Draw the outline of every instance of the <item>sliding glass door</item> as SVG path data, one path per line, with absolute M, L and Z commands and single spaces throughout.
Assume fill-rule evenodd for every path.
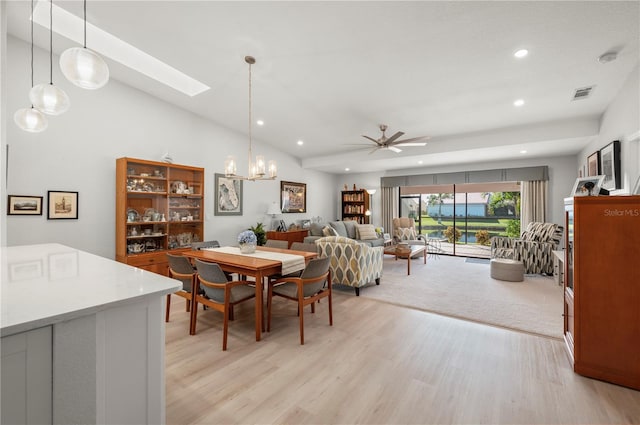
M 490 237 L 498 235 L 508 235 L 508 228 L 519 228 L 519 201 L 520 197 L 519 184 L 515 183 L 498 183 L 451 185 L 418 186 L 401 188 L 400 207 L 401 216 L 414 218 L 419 233 L 425 235 L 442 254 L 486 258 L 490 258 Z

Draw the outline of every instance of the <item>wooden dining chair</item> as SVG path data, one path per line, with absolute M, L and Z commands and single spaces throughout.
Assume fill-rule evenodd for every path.
M 290 248 L 290 250 L 302 251 L 313 252 L 317 252 L 317 247 L 315 243 L 295 242 L 293 242 Z
M 288 249 L 288 241 L 284 240 L 274 240 L 270 239 L 268 240 L 267 240 L 264 246 L 269 247 L 284 249 Z
M 182 282 L 182 288 L 174 293 L 172 293 L 186 299 L 186 311 L 190 313 L 190 310 L 193 298 L 193 291 L 196 273 L 191 263 L 187 257 L 167 253 L 169 268 L 169 276 Z M 165 322 L 169 321 L 171 301 L 171 294 L 168 294 L 166 304 L 166 313 Z
M 219 265 L 215 263 L 205 262 L 196 259 L 197 278 L 194 293 L 196 294 L 193 300 L 191 320 L 191 334 L 195 335 L 197 322 L 197 307 L 198 303 L 202 304 L 223 313 L 223 338 L 222 348 L 225 352 L 227 348 L 228 323 L 229 319 L 233 319 L 233 307 L 237 304 L 255 297 L 255 288 L 247 286 L 251 282 L 245 281 L 232 281 L 228 280 Z
M 289 300 L 297 302 L 298 306 L 300 344 L 304 346 L 304 306 L 311 305 L 311 311 L 315 314 L 315 302 L 327 296 L 328 302 L 329 323 L 332 327 L 332 297 L 331 276 L 329 268 L 331 258 L 327 258 L 311 259 L 299 277 L 285 277 L 269 283 L 268 292 L 268 306 L 267 331 L 270 331 L 272 304 L 273 296 L 279 296 Z

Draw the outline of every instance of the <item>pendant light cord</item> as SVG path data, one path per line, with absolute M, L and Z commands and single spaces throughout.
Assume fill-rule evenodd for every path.
M 34 0 L 31 0 L 31 54 L 31 88 L 33 88 L 34 84 L 34 45 L 33 28 L 33 24 L 34 4 Z
M 87 28 L 86 10 L 86 0 L 84 0 L 84 47 L 86 50 L 86 43 L 87 33 L 86 26 Z
M 252 156 L 252 65 L 253 64 L 249 63 L 249 117 L 249 164 L 251 164 Z
M 53 85 L 52 78 L 52 70 L 53 68 L 52 61 L 52 14 L 53 0 L 50 0 L 50 85 Z

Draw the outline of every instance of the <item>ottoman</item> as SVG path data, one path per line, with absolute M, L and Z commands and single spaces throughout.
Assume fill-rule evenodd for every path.
M 522 261 L 513 260 L 509 259 L 495 258 L 490 260 L 490 274 L 491 278 L 499 280 L 517 282 L 524 280 L 524 265 Z

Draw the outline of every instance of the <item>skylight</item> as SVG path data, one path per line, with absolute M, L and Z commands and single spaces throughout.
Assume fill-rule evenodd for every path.
M 89 41 L 87 47 L 101 54 L 172 88 L 190 96 L 195 96 L 211 88 L 141 50 L 129 44 L 115 36 L 87 22 L 87 37 Z M 53 31 L 83 46 L 83 19 L 82 19 L 53 4 Z M 33 14 L 33 21 L 49 30 L 49 1 L 38 1 Z

